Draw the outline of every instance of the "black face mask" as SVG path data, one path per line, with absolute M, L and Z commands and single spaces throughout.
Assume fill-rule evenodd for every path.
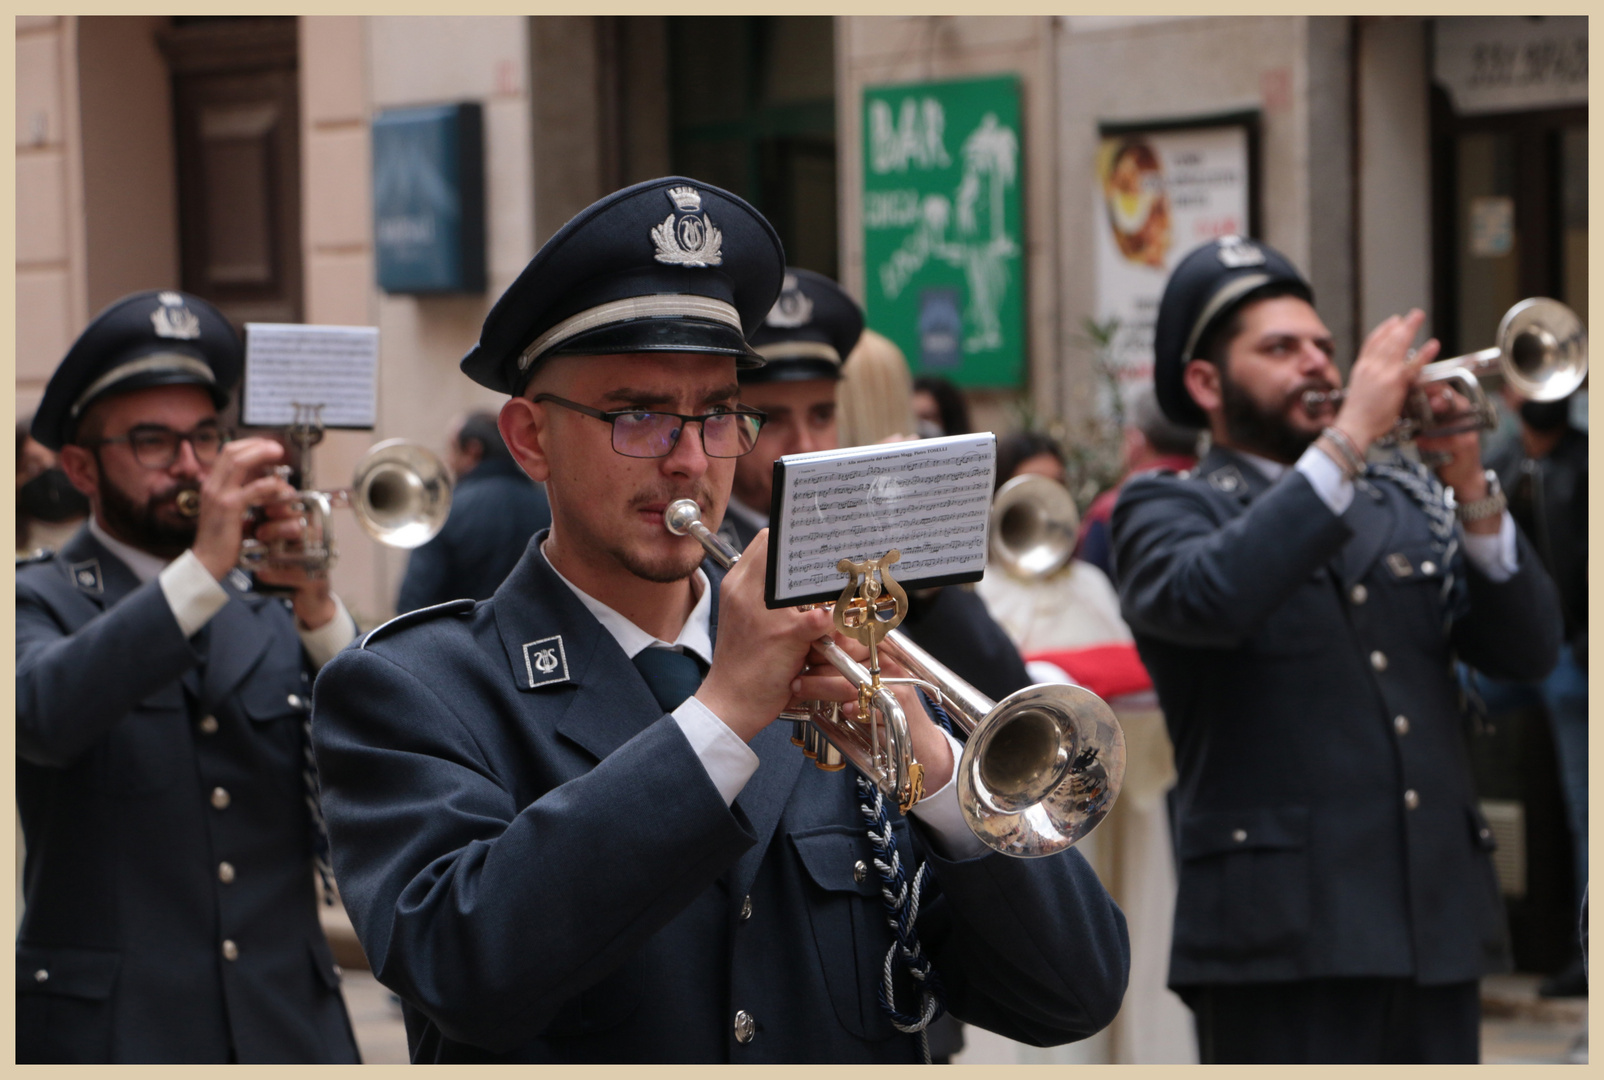
M 54 467 L 44 471 L 22 484 L 17 491 L 19 513 L 43 522 L 56 523 L 86 516 L 89 512 L 89 503 L 86 497 L 73 486 L 62 469 Z
M 1535 431 L 1548 433 L 1564 429 L 1569 423 L 1570 401 L 1568 397 L 1557 401 L 1544 402 L 1527 400 L 1520 403 L 1519 412 L 1524 423 Z

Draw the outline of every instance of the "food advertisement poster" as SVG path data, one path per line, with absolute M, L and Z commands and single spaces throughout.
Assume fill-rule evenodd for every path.
M 1151 381 L 1153 335 L 1159 301 L 1170 272 L 1191 249 L 1214 238 L 1229 234 L 1250 235 L 1254 227 L 1252 179 L 1254 148 L 1254 118 L 1246 116 L 1204 124 L 1103 127 L 1096 157 L 1094 184 L 1098 323 L 1116 325 L 1110 352 L 1122 386 L 1129 388 Z

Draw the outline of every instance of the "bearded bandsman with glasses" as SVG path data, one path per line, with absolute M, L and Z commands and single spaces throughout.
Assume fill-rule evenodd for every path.
M 771 225 L 741 199 L 691 179 L 669 178 L 636 185 L 594 203 L 551 238 L 493 308 L 461 367 L 475 381 L 508 395 L 499 428 L 520 466 L 546 485 L 553 519 L 490 601 L 459 601 L 407 614 L 377 629 L 330 664 L 317 680 L 314 738 L 341 892 L 377 979 L 401 996 L 413 1061 L 918 1062 L 921 1038 L 897 1027 L 878 999 L 893 938 L 852 775 L 806 767 L 786 725 L 770 723 L 793 699 L 853 699 L 845 678 L 810 667 L 810 644 L 831 628 L 828 612 L 765 608 L 766 531 L 727 575 L 711 564 L 696 540 L 667 532 L 663 513 L 675 499 L 694 498 L 710 528 L 723 518 L 738 457 L 752 449 L 765 416 L 741 404 L 737 368 L 762 363 L 747 341 L 781 292 L 784 257 Z M 952 787 L 953 746 L 908 692 L 904 706 L 929 795 L 889 828 L 904 866 L 929 865 L 916 930 L 942 1001 L 959 1018 L 1040 1046 L 1086 1037 L 1110 1022 L 1121 1000 L 1129 958 L 1123 918 L 1078 852 L 1011 860 L 981 845 L 963 823 Z M 903 1010 L 917 1011 L 925 996 L 900 973 L 893 990 Z
M 16 942 L 18 1062 L 352 1062 L 358 1057 L 333 962 L 317 917 L 314 868 L 327 872 L 327 848 L 308 767 L 311 674 L 356 635 L 354 623 L 326 582 L 289 569 L 261 572 L 284 596 L 266 595 L 237 566 L 247 530 L 260 540 L 297 539 L 307 527 L 288 502 L 292 489 L 268 470 L 284 455 L 280 444 L 260 437 L 230 442 L 217 417 L 242 369 L 240 341 L 219 311 L 196 297 L 166 290 L 126 296 L 95 317 L 53 374 L 31 428 L 34 439 L 59 453 L 62 469 L 91 505 L 91 520 L 58 551 L 28 558 L 17 570 L 17 800 L 26 841 L 25 910 Z

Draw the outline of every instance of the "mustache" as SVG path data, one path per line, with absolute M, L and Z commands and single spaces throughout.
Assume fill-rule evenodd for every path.
M 712 490 L 708 485 L 697 483 L 685 489 L 641 492 L 630 499 L 630 510 L 641 510 L 654 505 L 666 506 L 679 498 L 689 498 L 695 501 L 704 512 L 710 511 L 714 504 Z

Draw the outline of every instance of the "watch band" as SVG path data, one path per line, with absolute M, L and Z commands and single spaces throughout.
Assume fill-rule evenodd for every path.
M 1486 469 L 1485 474 L 1488 486 L 1488 494 L 1480 499 L 1456 505 L 1455 512 L 1459 521 L 1467 523 L 1502 514 L 1507 507 L 1507 500 L 1495 472 Z

